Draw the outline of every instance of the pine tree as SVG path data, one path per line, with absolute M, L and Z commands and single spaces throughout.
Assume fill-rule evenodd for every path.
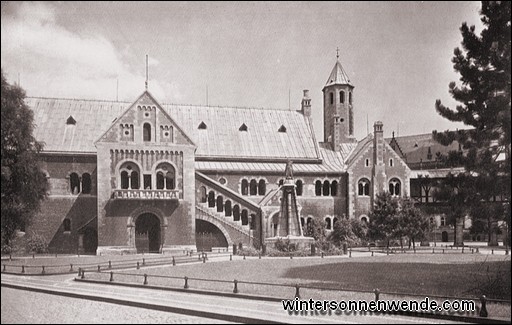
M 476 178 L 471 199 L 465 198 L 468 203 L 490 202 L 496 196 L 505 195 L 508 207 L 505 207 L 506 215 L 495 215 L 496 208 L 489 205 L 489 213 L 472 215 L 473 224 L 479 224 L 478 218 L 487 218 L 485 224 L 494 224 L 500 219 L 506 219 L 510 233 L 510 183 L 511 163 L 510 159 L 511 141 L 511 63 L 510 59 L 511 41 L 511 3 L 507 1 L 483 1 L 481 12 L 484 28 L 479 37 L 475 32 L 475 27 L 463 23 L 460 30 L 463 37 L 462 49 L 456 47 L 452 60 L 454 68 L 460 75 L 461 86 L 457 86 L 455 82 L 450 82 L 449 91 L 453 98 L 460 103 L 454 110 L 444 106 L 440 100 L 436 100 L 436 109 L 439 114 L 450 121 L 461 122 L 472 128 L 455 132 L 434 133 L 434 138 L 442 144 L 447 145 L 457 140 L 464 150 L 457 153 L 451 153 L 444 159 L 451 165 L 459 164 L 465 167 L 466 174 Z M 488 231 L 492 232 L 495 227 L 488 227 Z
M 21 229 L 27 224 L 39 208 L 41 200 L 45 198 L 48 187 L 47 181 L 45 176 L 38 166 L 37 155 L 42 148 L 42 144 L 37 142 L 33 136 L 33 113 L 24 102 L 25 93 L 19 86 L 8 84 L 2 72 L 1 77 L 1 237 L 2 249 L 9 249 L 12 240 L 16 234 L 17 230 Z

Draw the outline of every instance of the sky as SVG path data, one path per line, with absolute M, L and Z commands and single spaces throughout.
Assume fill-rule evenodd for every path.
M 1 1 L 1 67 L 9 83 L 19 83 L 29 96 L 134 101 L 144 90 L 147 54 L 148 58 L 149 90 L 160 103 L 171 103 L 299 110 L 304 88 L 310 90 L 313 123 L 317 139 L 323 139 L 323 103 L 322 90 L 336 61 L 336 49 L 339 48 L 339 60 L 354 86 L 355 137 L 359 140 L 372 131 L 374 121 L 384 122 L 384 135 L 389 138 L 392 132 L 400 136 L 467 127 L 442 118 L 435 110 L 436 98 L 451 108 L 457 104 L 448 93 L 448 84 L 452 81 L 460 82 L 451 62 L 454 48 L 459 47 L 462 39 L 459 29 L 463 21 L 476 26 L 478 33 L 482 26 L 479 13 L 481 2 L 192 2 L 17 2 Z

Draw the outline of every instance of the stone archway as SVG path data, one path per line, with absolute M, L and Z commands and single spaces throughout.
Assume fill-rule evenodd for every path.
M 148 252 L 155 253 L 159 253 L 160 251 L 162 241 L 161 236 L 161 223 L 159 218 L 155 215 L 151 213 L 143 213 L 136 218 L 135 225 L 135 245 L 138 253 Z
M 195 225 L 196 233 L 196 246 L 198 251 L 211 251 L 213 247 L 224 247 L 228 248 L 228 240 L 222 231 L 214 224 L 204 220 L 196 219 L 196 227 Z
M 448 242 L 448 233 L 447 231 L 443 231 L 441 235 L 442 235 L 442 242 Z

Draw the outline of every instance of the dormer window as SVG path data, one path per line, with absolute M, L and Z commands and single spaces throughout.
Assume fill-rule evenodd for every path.
M 248 128 L 246 124 L 244 123 L 240 126 L 239 131 L 243 131 L 247 132 L 248 130 Z
M 278 129 L 278 132 L 285 133 L 287 132 L 287 130 L 285 126 L 284 125 L 280 125 L 282 126 Z
M 207 127 L 205 123 L 203 122 L 201 122 L 198 127 L 198 129 L 204 130 L 208 128 Z
M 76 120 L 71 116 L 69 116 L 66 122 L 67 125 L 76 125 Z

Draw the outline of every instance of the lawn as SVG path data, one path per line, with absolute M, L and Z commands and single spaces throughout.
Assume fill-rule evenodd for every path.
M 235 279 L 239 281 L 259 282 L 307 286 L 352 291 L 372 291 L 377 288 L 384 293 L 401 293 L 411 295 L 430 295 L 462 297 L 478 297 L 482 294 L 486 294 L 488 298 L 493 298 L 509 300 L 511 295 L 510 266 L 510 256 L 505 256 L 472 254 L 418 255 L 403 255 L 366 257 L 296 258 L 250 258 L 243 260 L 239 257 L 233 261 L 211 262 L 188 265 L 155 267 L 121 272 L 134 273 L 156 275 L 232 281 Z M 197 280 L 190 280 L 190 287 L 232 290 L 232 284 L 224 283 L 208 283 Z M 154 279 L 153 282 L 182 286 L 183 280 Z M 272 292 L 289 294 L 294 288 L 279 288 L 273 285 Z M 238 284 L 241 289 L 262 291 L 249 284 Z M 133 277 L 133 281 L 141 281 L 137 277 Z M 262 290 L 268 295 L 269 288 Z

